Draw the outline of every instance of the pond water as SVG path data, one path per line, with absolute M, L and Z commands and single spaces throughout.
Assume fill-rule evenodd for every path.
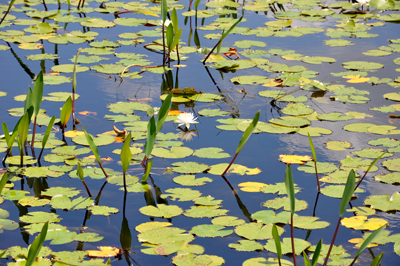
M 87 251 L 102 246 L 120 248 L 127 245 L 131 247 L 129 256 L 111 256 L 111 265 L 222 265 L 267 265 L 265 260 L 277 258 L 270 232 L 273 220 L 283 232 L 280 239 L 291 237 L 288 219 L 272 220 L 275 214 L 286 218 L 283 208 L 272 204 L 287 196 L 285 187 L 274 184 L 284 182 L 286 165 L 279 161 L 280 155 L 312 156 L 307 134 L 311 135 L 319 162 L 332 164 L 318 166 L 322 191 L 319 195 L 312 162 L 307 168 L 292 163 L 294 183 L 302 190 L 295 195 L 303 207 L 295 214 L 308 217 L 306 222 L 295 222 L 294 238 L 305 240 L 295 250 L 304 250 L 312 257 L 312 250 L 321 238 L 326 246 L 331 242 L 338 218 L 341 194 L 350 168 L 362 176 L 372 161 L 385 151 L 387 157 L 381 158 L 366 176 L 360 187 L 363 191 L 346 208 L 363 207 L 361 213 L 348 211 L 342 216 L 353 224 L 341 224 L 335 243 L 338 247 L 327 265 L 349 265 L 357 252 L 356 241 L 388 222 L 387 228 L 358 259 L 358 265 L 368 265 L 379 253 L 384 252 L 382 265 L 396 265 L 400 260 L 399 199 L 400 167 L 398 134 L 400 103 L 400 58 L 399 1 L 371 1 L 369 5 L 338 1 L 199 1 L 196 19 L 194 1 L 168 1 L 169 12 L 175 6 L 181 31 L 179 50 L 181 62 L 170 60 L 169 69 L 146 67 L 162 65 L 163 59 L 160 19 L 149 14 L 161 14 L 159 2 L 87 1 L 81 13 L 76 8 L 79 1 L 72 1 L 69 12 L 67 0 L 62 0 L 60 11 L 56 0 L 46 1 L 47 13 L 41 1 L 17 1 L 0 27 L 1 119 L 12 130 L 24 111 L 12 109 L 24 107 L 25 95 L 41 69 L 45 75 L 44 99 L 40 107 L 47 112 L 40 116 L 37 132 L 43 134 L 52 116 L 60 117 L 60 111 L 72 88 L 71 60 L 82 47 L 78 60 L 95 60 L 94 55 L 101 55 L 101 61 L 81 61 L 82 72 L 76 73 L 77 83 L 76 117 L 80 122 L 73 131 L 72 119 L 67 123 L 65 142 L 60 128 L 56 126 L 39 163 L 20 168 L 5 162 L 3 172 L 9 171 L 9 181 L 2 193 L 4 200 L 0 207 L 0 254 L 7 249 L 0 264 L 23 265 L 14 261 L 28 253 L 16 247 L 28 248 L 47 219 L 53 224 L 44 243 L 45 257 L 37 265 L 104 265 L 108 259 L 88 258 Z M 177 117 L 172 112 L 157 137 L 149 185 L 139 183 L 144 172 L 140 163 L 143 158 L 149 110 L 162 104 L 161 96 L 168 93 L 168 83 L 173 88 L 198 92 L 193 96 L 174 94 L 171 109 L 195 114 L 198 123 L 190 125 L 190 131 L 178 128 Z M 129 190 L 125 198 L 121 176 L 120 151 L 123 143 L 114 138 L 113 125 L 120 130 L 132 131 L 134 157 L 128 172 Z M 246 125 L 260 109 L 258 126 L 245 145 L 224 180 L 214 165 L 231 162 Z M 103 165 L 111 175 L 108 184 L 95 160 L 85 158 L 93 154 L 82 135 L 83 127 L 94 136 L 101 135 L 105 143 L 97 142 Z M 76 175 L 77 159 L 82 163 L 86 181 L 95 201 L 76 209 L 66 201 L 88 196 L 84 186 Z M 221 54 L 234 47 L 238 53 L 210 57 L 205 65 L 201 62 L 218 41 L 223 30 L 227 31 L 242 14 L 244 18 L 222 42 Z M 156 215 L 154 206 L 162 209 L 166 205 L 177 210 L 169 219 Z M 173 236 L 172 229 L 157 229 L 161 224 L 153 222 L 169 222 L 171 227 L 182 229 L 183 235 Z M 146 238 L 152 225 L 165 238 Z M 220 148 L 230 156 L 224 156 L 215 150 L 197 151 L 209 147 Z M 290 249 L 283 257 L 288 265 L 293 261 Z M 57 102 L 49 93 L 65 92 Z M 3 137 L 0 148 L 6 157 L 7 145 Z M 312 215 L 327 223 L 312 224 Z M 15 142 L 12 155 L 18 159 L 19 151 Z M 136 13 L 113 14 L 122 10 L 141 11 Z M 325 246 L 319 260 L 322 265 L 327 251 Z M 119 75 L 127 65 L 133 65 L 125 75 Z M 75 144 L 80 153 L 65 149 Z M 195 169 L 190 162 L 202 164 L 203 169 Z M 9 4 L 3 3 L 0 8 L 4 15 Z M 302 255 L 297 255 L 298 265 L 304 265 Z M 96 206 L 116 208 L 99 214 L 103 209 Z M 170 255 L 162 255 L 167 246 L 172 250 Z M 40 154 L 40 134 L 35 153 Z M 252 185 L 254 192 L 247 192 L 245 185 Z M 234 217 L 242 221 L 229 221 L 226 215 Z M 65 188 L 75 188 L 79 193 L 68 192 Z M 354 224 L 354 217 L 367 220 Z M 66 77 L 60 85 L 50 84 Z M 182 163 L 183 168 L 174 167 L 174 163 Z M 266 223 L 264 230 L 255 228 Z M 223 224 L 220 228 L 206 225 Z M 216 204 L 209 197 L 222 201 Z M 64 199 L 57 202 L 55 195 Z

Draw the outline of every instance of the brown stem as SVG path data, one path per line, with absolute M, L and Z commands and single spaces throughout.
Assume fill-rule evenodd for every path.
M 163 64 L 164 66 L 166 61 L 165 57 L 166 55 L 165 42 L 165 33 L 164 28 L 165 30 L 165 26 L 163 23 L 162 27 L 162 31 L 163 47 Z
M 38 158 L 38 162 L 39 162 L 43 153 L 44 149 L 45 148 L 42 148 Z
M 107 179 L 108 179 L 108 175 L 104 169 L 101 163 L 99 163 L 99 165 Z
M 355 191 L 359 186 L 364 179 L 368 173 L 369 172 L 365 172 L 365 173 L 356 186 L 354 190 Z
M 291 215 L 291 225 L 290 223 L 291 231 L 291 241 L 292 245 L 293 261 L 295 266 L 297 266 L 296 254 L 295 253 L 294 237 L 293 226 L 294 228 L 293 223 L 293 212 Z
M 48 12 L 47 4 L 46 6 L 45 0 L 43 0 L 43 4 L 46 12 L 47 10 Z
M 203 62 L 203 64 L 205 64 L 207 59 L 208 59 L 213 52 L 220 43 L 222 41 L 218 41 L 218 42 L 213 48 L 210 52 L 206 57 Z
M 32 139 L 31 144 L 31 148 L 33 154 L 34 152 L 34 144 L 35 138 L 36 128 L 37 120 L 37 116 L 35 116 L 35 118 L 33 128 Z
M 73 127 L 75 127 L 75 88 L 73 88 L 73 90 L 72 97 L 73 95 L 72 104 L 72 113 Z
M 333 245 L 335 241 L 335 239 L 337 235 L 340 223 L 342 217 L 339 217 L 339 219 L 337 225 L 332 241 L 329 249 L 327 254 L 323 265 L 325 266 L 327 264 L 330 254 L 331 251 L 333 247 Z
M 235 155 L 230 163 L 223 173 L 221 175 L 223 178 L 224 176 L 231 166 L 235 160 L 238 154 L 239 153 L 235 154 Z
M 0 26 L 10 11 L 11 7 L 12 9 L 12 4 L 11 6 L 10 4 L 6 12 L 0 22 Z
M 126 174 L 127 173 L 123 172 L 123 178 L 124 184 L 124 188 L 125 194 L 127 192 L 126 183 Z M 125 213 L 124 211 L 124 215 L 125 217 Z
M 314 161 L 315 170 L 316 174 L 316 177 L 318 186 L 318 190 L 320 193 L 320 186 L 318 172 L 317 167 L 317 163 L 318 162 Z
M 92 196 L 89 189 L 86 184 L 84 180 L 82 180 L 83 185 L 84 185 L 89 196 L 91 199 Z

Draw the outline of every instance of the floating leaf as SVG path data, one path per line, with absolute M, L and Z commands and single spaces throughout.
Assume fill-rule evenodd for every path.
M 206 164 L 201 164 L 194 162 L 178 162 L 172 164 L 173 168 L 172 169 L 174 172 L 187 174 L 194 173 L 201 173 L 209 169 L 209 166 L 205 165 Z
M 172 217 L 179 216 L 183 211 L 181 208 L 175 205 L 171 205 L 159 204 L 155 207 L 151 205 L 140 208 L 139 211 L 140 212 L 145 215 L 149 216 L 158 217 L 170 218 Z
M 169 197 L 174 201 L 178 199 L 180 199 L 177 201 L 190 201 L 201 196 L 201 194 L 199 191 L 190 189 L 188 188 L 176 188 L 172 189 L 167 189 L 160 197 L 165 199 Z M 172 194 L 167 194 L 167 193 L 171 193 Z
M 245 261 L 244 261 L 242 265 L 245 266 L 255 266 L 274 265 L 279 265 L 278 260 L 277 258 L 268 258 L 268 260 L 262 257 L 257 257 L 259 258 L 252 258 Z M 293 266 L 293 263 L 287 260 L 283 259 L 280 260 L 282 266 Z
M 245 221 L 236 217 L 232 216 L 220 216 L 222 217 L 217 217 L 212 220 L 211 223 L 216 225 L 229 226 L 237 226 L 245 223 Z
M 273 194 L 278 193 L 278 195 L 287 195 L 286 187 L 284 182 L 280 182 L 282 183 L 276 183 L 275 185 L 271 184 L 267 185 L 260 190 L 264 193 L 271 193 Z M 297 184 L 294 184 L 294 192 L 296 193 L 300 191 L 302 189 L 298 187 L 297 188 Z
M 342 198 L 345 187 L 344 185 L 329 185 L 331 186 L 326 186 L 322 188 L 321 189 L 321 193 L 324 195 L 335 198 Z M 357 189 L 354 193 L 361 193 L 366 192 L 362 189 L 358 188 Z
M 199 186 L 206 185 L 206 182 L 212 182 L 212 179 L 211 179 L 207 177 L 195 178 L 195 176 L 193 175 L 181 175 L 176 177 L 172 180 L 176 183 L 186 186 Z
M 365 216 L 353 216 L 355 217 L 345 218 L 341 219 L 341 224 L 346 227 L 351 228 L 358 230 L 369 230 L 373 231 L 388 223 L 386 220 L 379 218 L 369 218 L 369 219 Z
M 285 211 L 290 211 L 290 204 L 289 199 L 288 197 L 284 197 L 282 198 L 277 198 L 264 202 L 263 205 L 264 207 L 271 208 L 277 210 L 283 207 Z M 302 200 L 297 200 L 296 198 L 295 203 L 295 207 L 296 207 L 295 211 L 298 211 L 306 209 L 308 205 L 306 201 Z
M 268 185 L 263 183 L 257 182 L 243 182 L 245 183 L 241 183 L 237 186 L 239 186 L 240 190 L 248 192 L 260 192 L 262 188 L 263 188 Z
M 208 196 L 203 196 L 205 197 L 201 197 L 194 199 L 194 203 L 197 205 L 212 206 L 216 205 L 220 205 L 222 202 L 222 200 L 215 200 L 214 197 Z
M 275 215 L 275 212 L 271 210 L 263 210 L 255 213 L 251 215 L 252 219 L 256 220 L 258 223 L 269 224 L 281 223 L 286 224 L 290 220 L 291 214 L 292 213 L 284 211 Z
M 300 254 L 311 245 L 310 243 L 304 240 L 296 238 L 294 238 L 295 249 L 296 255 Z M 282 254 L 285 254 L 292 253 L 292 249 L 291 238 L 283 238 L 281 244 Z M 263 247 L 268 251 L 276 253 L 276 247 L 274 241 L 275 240 L 268 240 L 265 246 Z
M 198 112 L 199 115 L 208 117 L 223 116 L 228 116 L 229 114 L 229 112 L 223 111 L 219 109 L 203 109 Z
M 298 164 L 303 165 L 305 162 L 313 160 L 312 159 L 312 157 L 306 155 L 302 156 L 298 155 L 279 155 L 279 161 L 280 161 L 286 164 Z
M 185 211 L 184 214 L 185 216 L 193 218 L 198 218 L 209 217 L 207 218 L 222 216 L 224 215 L 229 211 L 224 209 L 220 209 L 220 206 L 216 205 L 217 206 L 192 206 L 191 209 Z
M 137 236 L 139 241 L 142 242 L 147 242 L 153 244 L 158 244 L 165 243 L 173 241 L 179 241 L 183 240 L 187 242 L 191 242 L 194 238 L 191 234 L 187 234 L 185 233 L 186 231 L 182 229 L 174 227 L 159 227 L 161 228 L 157 228 L 150 230 L 146 231 L 142 233 Z
M 379 69 L 384 67 L 384 65 L 379 63 L 370 62 L 364 61 L 352 61 L 350 62 L 346 62 L 342 64 L 344 68 L 348 69 L 357 70 L 374 70 Z
M 239 244 L 236 244 L 232 243 L 228 245 L 229 247 L 234 249 L 238 251 L 252 251 L 263 250 L 263 245 L 255 241 L 249 240 L 238 240 Z
M 214 159 L 223 158 L 227 158 L 231 156 L 227 153 L 223 152 L 223 149 L 210 147 L 211 148 L 202 148 L 194 151 L 193 156 L 196 156 L 202 158 L 209 158 Z
M 391 197 L 387 194 L 383 195 L 375 195 L 369 196 L 366 200 L 365 198 L 364 204 L 368 206 L 371 206 L 371 208 L 380 210 L 385 211 L 400 210 L 400 193 L 396 192 L 394 192 Z
M 152 150 L 151 154 L 157 157 L 166 158 L 173 158 L 171 159 L 183 158 L 187 157 L 193 154 L 193 150 L 187 147 L 171 147 L 171 149 L 170 150 L 160 147 L 156 147 Z
M 341 150 L 345 150 L 349 148 L 352 148 L 350 143 L 346 141 L 329 141 L 327 142 L 326 143 L 326 148 L 332 150 L 340 151 Z
M 115 247 L 105 246 L 101 246 L 97 248 L 101 249 L 99 250 L 88 250 L 86 251 L 89 257 L 94 258 L 102 258 L 113 257 L 117 256 L 120 252 L 120 249 L 119 249 Z
M 263 240 L 272 238 L 272 225 L 264 225 L 261 223 L 247 223 L 238 226 L 234 229 L 235 233 L 240 236 L 246 238 L 250 240 Z M 284 229 L 280 227 L 278 227 L 278 232 L 280 236 L 284 233 Z
M 293 219 L 293 226 L 297 228 L 309 230 L 326 228 L 327 227 L 329 226 L 329 223 L 324 221 L 316 221 L 319 220 L 319 217 L 305 216 L 294 216 Z M 290 225 L 290 220 L 289 223 Z
M 204 224 L 202 225 L 198 225 L 192 228 L 192 230 L 188 233 L 201 237 L 224 237 L 232 234 L 234 230 L 221 230 L 226 228 L 224 227 L 226 226 L 211 224 Z
M 400 182 L 400 172 L 396 172 L 392 173 L 386 174 L 381 174 L 374 177 L 375 179 L 375 181 L 379 181 L 384 183 L 395 184 L 399 184 Z
M 116 208 L 105 206 L 101 206 L 95 205 L 97 206 L 92 206 L 87 209 L 90 210 L 93 215 L 97 215 L 110 216 L 112 214 L 118 213 L 120 211 Z

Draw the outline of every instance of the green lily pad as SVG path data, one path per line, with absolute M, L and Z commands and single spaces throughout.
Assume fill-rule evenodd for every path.
M 187 98 L 190 100 L 196 101 L 199 102 L 211 102 L 218 101 L 223 99 L 224 98 L 220 95 L 209 93 L 202 93 L 200 94 L 196 94 L 189 97 Z
M 223 149 L 219 148 L 209 147 L 211 148 L 202 148 L 194 151 L 193 156 L 196 156 L 202 158 L 210 158 L 212 159 L 227 158 L 231 156 L 227 153 L 223 152 Z
M 368 132 L 376 134 L 385 135 L 399 134 L 400 132 L 400 130 L 397 129 L 397 127 L 388 125 L 375 125 L 373 126 L 368 128 L 367 131 Z
M 85 64 L 96 63 L 103 60 L 108 60 L 111 58 L 101 57 L 96 55 L 90 56 L 80 55 L 77 60 L 77 63 L 81 64 Z M 77 56 L 72 56 L 74 57 L 70 59 L 71 62 L 75 62 L 75 57 Z
M 54 54 L 50 54 L 44 53 L 46 54 L 36 54 L 27 56 L 25 57 L 29 60 L 35 61 L 44 60 L 53 60 L 61 58 L 58 55 Z
M 395 184 L 399 184 L 400 182 L 400 172 L 393 172 L 395 173 L 381 174 L 374 177 L 375 181 L 379 181 L 384 183 Z
M 50 204 L 52 208 L 59 209 L 69 210 L 69 211 L 81 209 L 85 209 L 95 203 L 94 202 L 94 201 L 89 198 L 87 198 L 79 197 L 71 201 L 67 196 L 58 194 L 52 197 Z
M 238 225 L 234 230 L 236 234 L 249 240 L 264 240 L 272 238 L 272 226 L 274 226 L 270 224 L 268 225 L 264 225 L 261 223 L 245 223 L 247 224 Z M 280 227 L 277 227 L 278 230 L 278 234 L 281 235 L 284 233 L 284 229 Z
M 193 200 L 196 205 L 211 206 L 220 205 L 222 202 L 222 200 L 215 200 L 214 197 L 208 196 L 204 196 L 202 197 L 196 198 Z
M 268 258 L 268 260 L 263 257 L 259 257 L 255 258 L 247 259 L 247 260 L 243 262 L 242 266 L 255 266 L 274 265 L 279 265 L 278 258 Z M 289 261 L 284 259 L 280 259 L 280 262 L 282 266 L 293 266 L 293 263 Z
M 142 233 L 137 236 L 140 243 L 141 242 L 147 242 L 153 244 L 158 244 L 167 243 L 173 241 L 181 241 L 183 240 L 187 242 L 190 242 L 194 240 L 194 238 L 191 234 L 187 234 L 185 233 L 186 231 L 182 229 L 174 227 L 159 227 L 161 228 L 157 228 L 150 230 L 146 231 Z
M 342 39 L 335 39 L 333 40 L 326 40 L 324 43 L 324 45 L 331 47 L 342 47 L 350 45 L 354 45 L 354 43 L 350 41 Z
M 140 208 L 139 211 L 141 213 L 148 216 L 159 217 L 170 218 L 181 215 L 183 211 L 179 206 L 173 205 L 158 204 L 157 207 L 151 205 Z
M 229 112 L 223 111 L 219 109 L 204 109 L 198 112 L 198 114 L 202 116 L 210 117 L 221 116 L 228 116 L 229 114 Z
M 40 211 L 36 211 L 38 212 L 31 212 L 24 215 L 19 218 L 20 221 L 24 223 L 30 223 L 28 224 L 35 223 L 43 223 L 48 222 L 55 223 L 60 222 L 61 219 L 59 218 L 57 214 L 53 213 L 46 212 Z
M 213 237 L 211 238 L 218 237 L 224 237 L 232 234 L 234 230 L 221 230 L 226 228 L 224 227 L 226 226 L 211 224 L 204 224 L 202 225 L 198 225 L 192 228 L 192 230 L 188 233 L 201 237 Z
M 65 83 L 68 83 L 72 81 L 72 78 L 70 78 L 65 76 L 59 75 L 60 76 L 53 75 L 49 75 L 51 76 L 44 76 L 43 82 L 47 85 L 57 85 Z
M 329 197 L 338 198 L 342 198 L 345 186 L 343 185 L 332 185 L 328 186 L 324 186 L 322 189 L 321 187 L 321 193 Z M 356 193 L 361 193 L 365 192 L 365 190 L 358 188 L 357 189 L 355 192 Z
M 291 214 L 288 212 L 283 211 L 275 215 L 275 212 L 271 210 L 263 210 L 255 213 L 251 215 L 252 219 L 256 220 L 259 223 L 267 224 L 271 224 L 280 223 L 287 224 L 290 219 Z
M 82 26 L 94 28 L 110 28 L 115 26 L 116 24 L 112 22 L 105 20 L 104 20 L 100 18 L 93 18 L 83 21 L 80 23 Z
M 309 106 L 302 103 L 289 103 L 288 105 L 281 110 L 284 114 L 296 116 L 308 115 L 314 112 L 314 110 Z
M 50 200 L 46 199 L 40 199 L 36 197 L 24 197 L 18 201 L 19 204 L 23 206 L 31 206 L 33 207 L 44 206 L 48 204 L 49 204 Z
M 228 245 L 229 247 L 234 249 L 237 251 L 247 251 L 251 252 L 252 251 L 256 251 L 263 250 L 263 245 L 255 241 L 251 240 L 239 240 L 238 243 L 240 244 L 231 243 Z
M 359 151 L 355 151 L 351 153 L 358 155 L 357 156 L 365 158 L 369 158 L 374 159 L 378 157 L 384 152 L 383 149 L 376 149 L 370 148 L 366 148 L 364 149 Z M 394 155 L 391 153 L 386 153 L 381 157 L 389 157 Z
M 294 242 L 296 255 L 300 255 L 306 249 L 312 245 L 308 242 L 302 239 L 294 238 Z M 285 254 L 292 253 L 292 249 L 291 238 L 283 238 L 281 244 L 281 250 L 282 254 Z M 264 248 L 269 251 L 272 252 L 277 253 L 276 248 L 274 240 L 272 239 L 273 240 L 268 240 Z
M 100 134 L 93 138 L 93 140 L 97 147 L 102 146 L 108 145 L 114 142 L 115 142 L 115 140 L 114 136 L 108 135 Z M 89 146 L 89 145 L 85 136 L 86 135 L 81 135 L 79 136 L 73 137 L 72 140 L 74 143 L 85 146 Z
M 400 171 L 400 159 L 398 158 L 395 159 L 387 160 L 383 162 L 382 161 L 382 165 L 386 168 L 391 171 Z
M 44 196 L 53 197 L 53 196 L 61 194 L 66 196 L 68 197 L 72 197 L 77 196 L 80 192 L 80 190 L 76 190 L 76 188 L 72 187 L 52 187 L 42 192 L 43 197 Z
M 117 213 L 120 211 L 116 208 L 105 206 L 101 206 L 95 205 L 97 206 L 91 206 L 87 209 L 94 215 L 111 216 L 109 215 Z
M 246 40 L 243 40 L 239 41 L 234 41 L 236 42 L 232 45 L 241 48 L 261 47 L 265 47 L 266 45 L 266 43 L 261 41 Z
M 110 112 L 116 113 L 120 113 L 128 115 L 134 113 L 134 111 L 140 111 L 147 112 L 151 107 L 150 105 L 142 103 L 136 102 L 118 102 L 108 105 L 107 108 L 108 108 Z
M 332 63 L 336 62 L 336 59 L 330 57 L 314 56 L 306 56 L 302 58 L 302 61 L 306 63 L 313 64 L 322 64 L 324 62 L 328 63 Z
M 95 70 L 97 72 L 107 74 L 121 74 L 124 69 L 127 68 L 123 65 L 119 64 L 103 64 L 99 65 L 96 65 L 91 67 L 91 70 Z
M 220 205 L 215 205 L 211 206 L 193 206 L 188 210 L 186 210 L 183 214 L 188 217 L 195 218 L 202 218 L 206 217 L 208 218 L 221 216 L 225 215 L 229 211 L 224 209 L 220 209 Z
M 326 148 L 330 150 L 333 150 L 338 151 L 345 150 L 351 148 L 352 148 L 350 143 L 346 141 L 329 141 L 327 142 L 326 143 Z
M 352 132 L 368 132 L 368 128 L 375 126 L 374 124 L 368 123 L 354 123 L 343 126 L 343 129 Z
M 260 169 L 256 168 L 248 168 L 245 166 L 244 166 L 237 164 L 232 164 L 230 168 L 227 173 L 236 173 L 240 175 L 245 175 L 243 174 L 250 175 L 256 175 L 260 173 L 261 171 Z M 217 175 L 221 175 L 227 167 L 228 165 L 228 163 L 222 163 L 220 164 L 212 165 L 209 171 L 207 172 L 210 174 Z
M 285 117 L 281 117 L 278 119 L 272 119 L 268 121 L 272 124 L 274 124 L 279 126 L 294 127 L 300 127 L 307 126 L 311 124 L 309 120 L 299 117 L 287 116 L 283 116 Z
M 187 174 L 196 173 L 201 173 L 209 169 L 209 166 L 204 164 L 200 164 L 195 162 L 177 162 L 172 164 L 172 167 L 173 165 L 172 171 L 179 173 Z
M 283 207 L 285 211 L 290 211 L 290 202 L 288 198 L 289 197 L 283 197 L 281 198 L 277 198 L 264 202 L 263 205 L 264 207 L 271 208 L 277 210 Z M 300 211 L 306 209 L 308 205 L 306 201 L 302 200 L 297 200 L 296 198 L 295 203 L 295 211 Z
M 72 98 L 72 93 L 64 92 L 51 92 L 53 93 L 48 93 L 48 96 L 43 97 L 44 101 L 45 100 L 56 102 L 64 102 L 71 96 Z M 81 96 L 75 93 L 75 100 L 76 100 Z
M 0 233 L 1 233 L 5 232 L 2 230 L 14 230 L 18 228 L 19 226 L 19 224 L 11 220 L 5 219 L 0 218 Z
M 319 217 L 305 216 L 294 216 L 293 219 L 293 226 L 297 228 L 309 230 L 320 229 L 328 227 L 330 224 L 329 222 L 321 221 L 316 221 L 319 220 Z M 289 223 L 290 225 L 290 220 Z
M 48 177 L 46 176 L 53 177 L 58 177 L 63 175 L 65 173 L 60 172 L 56 172 L 51 170 L 47 167 L 39 167 L 33 166 L 35 167 L 30 167 L 25 169 L 24 171 L 24 175 L 28 177 L 37 177 L 35 178 L 44 177 Z
M 170 150 L 160 147 L 155 147 L 152 152 L 151 154 L 154 156 L 164 158 L 171 158 L 175 159 L 180 158 L 184 158 L 189 156 L 193 154 L 193 150 L 187 147 L 171 147 L 171 149 Z
M 62 65 L 57 65 L 52 67 L 51 70 L 55 72 L 66 73 L 73 73 L 74 65 L 75 64 L 60 64 Z M 76 73 L 88 71 L 89 69 L 89 67 L 82 66 L 78 65 L 76 65 Z
M 317 117 L 319 120 L 326 121 L 346 121 L 354 118 L 353 116 L 346 114 L 345 114 L 338 112 L 330 112 L 332 113 L 327 113 L 318 115 Z
M 212 182 L 212 179 L 211 179 L 207 177 L 195 178 L 195 176 L 193 175 L 182 175 L 175 177 L 173 180 L 174 182 L 184 186 L 201 186 L 206 185 L 206 182 Z
M 172 258 L 172 263 L 178 266 L 193 265 L 210 265 L 214 261 L 213 260 L 205 255 L 196 255 L 192 253 L 187 253 L 183 254 L 179 254 Z M 185 12 L 181 14 L 184 15 L 184 13 L 188 13 L 190 12 Z M 222 265 L 220 264 L 215 264 L 218 265 Z
M 400 193 L 398 192 L 394 192 L 391 197 L 389 194 L 381 195 L 373 195 L 364 200 L 364 204 L 367 206 L 371 206 L 371 208 L 376 209 L 383 211 L 396 211 L 400 210 Z
M 254 85 L 268 83 L 269 81 L 269 79 L 268 78 L 264 76 L 248 75 L 246 76 L 241 76 L 235 77 L 230 80 L 232 82 L 236 85 L 242 84 L 243 85 Z
M 190 189 L 188 188 L 175 188 L 171 189 L 167 189 L 160 197 L 165 199 L 169 197 L 174 201 L 176 200 L 181 201 L 190 201 L 201 196 L 202 195 L 199 191 Z M 166 194 L 169 193 L 171 194 Z
M 400 93 L 387 93 L 382 96 L 386 99 L 388 99 L 394 101 L 398 101 L 399 103 L 400 99 Z
M 370 62 L 364 61 L 349 61 L 351 62 L 346 62 L 342 64 L 344 68 L 348 69 L 357 70 L 374 70 L 379 69 L 384 67 L 384 65 L 379 63 Z
M 242 219 L 238 219 L 238 217 L 230 216 L 220 216 L 222 217 L 217 217 L 213 219 L 212 219 L 211 223 L 213 224 L 225 226 L 237 226 L 245 223 L 246 222 Z

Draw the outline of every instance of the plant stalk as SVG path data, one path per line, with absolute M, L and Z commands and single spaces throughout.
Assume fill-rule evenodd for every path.
M 339 218 L 336 229 L 335 230 L 335 231 L 331 244 L 327 254 L 323 265 L 325 266 L 327 264 L 330 254 L 331 251 L 333 247 L 338 231 L 342 217 L 339 217 Z
M 237 152 L 228 166 L 225 170 L 221 175 L 223 177 L 224 177 L 226 173 L 229 169 L 235 160 L 238 155 L 238 154 Z
M 293 261 L 294 265 L 297 266 L 296 254 L 295 253 L 294 237 L 294 233 L 293 230 L 294 232 L 293 219 L 293 214 L 291 214 L 291 225 L 290 223 L 291 231 L 291 241 L 292 245 Z

